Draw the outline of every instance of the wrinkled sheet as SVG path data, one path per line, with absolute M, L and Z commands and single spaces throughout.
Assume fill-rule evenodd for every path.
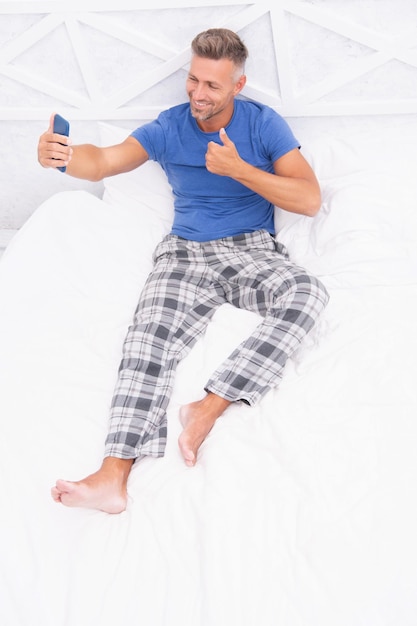
M 186 468 L 177 447 L 179 406 L 202 397 L 202 388 L 211 371 L 259 321 L 256 315 L 224 305 L 217 311 L 205 335 L 179 367 L 168 413 L 168 446 L 164 459 L 145 459 L 134 466 L 129 481 L 129 507 L 121 515 L 67 508 L 51 501 L 50 488 L 58 477 L 77 480 L 96 469 L 101 462 L 109 407 L 124 338 L 162 230 L 141 207 L 116 206 L 82 191 L 60 192 L 41 206 L 13 239 L 0 263 L 0 483 L 2 498 L 0 517 L 0 623 L 5 626 L 112 626 L 117 623 L 153 626 L 255 626 L 414 626 L 417 612 L 417 500 L 417 384 L 415 311 L 417 302 L 415 255 L 406 231 L 389 248 L 361 224 L 356 230 L 370 235 L 359 250 L 353 227 L 331 230 L 336 196 L 353 187 L 339 181 L 325 186 L 324 206 L 314 229 L 309 218 L 283 220 L 280 236 L 297 260 L 304 260 L 328 286 L 331 298 L 322 320 L 288 364 L 282 384 L 255 407 L 234 405 L 219 419 L 202 446 L 196 467 Z

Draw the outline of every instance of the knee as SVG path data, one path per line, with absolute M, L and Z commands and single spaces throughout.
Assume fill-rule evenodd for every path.
M 306 273 L 295 276 L 295 284 L 296 298 L 305 310 L 309 310 L 316 317 L 326 306 L 329 300 L 329 294 L 324 284 L 316 277 Z
M 327 289 L 323 283 L 316 277 L 313 277 L 311 280 L 313 281 L 315 289 L 317 293 L 317 297 L 323 305 L 323 309 L 326 306 L 329 300 L 329 294 Z

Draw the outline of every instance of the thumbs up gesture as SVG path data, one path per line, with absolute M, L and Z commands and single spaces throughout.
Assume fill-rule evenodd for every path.
M 208 143 L 206 155 L 206 168 L 212 173 L 220 175 L 234 177 L 241 160 L 235 145 L 233 141 L 228 136 L 224 128 L 222 128 L 219 133 L 219 137 L 222 143 L 221 144 L 211 141 Z

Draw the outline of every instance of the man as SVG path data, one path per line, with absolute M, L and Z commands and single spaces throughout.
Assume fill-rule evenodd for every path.
M 248 50 L 236 34 L 226 29 L 211 29 L 197 35 L 192 43 L 192 57 L 186 85 L 189 102 L 164 111 L 156 120 L 137 129 L 122 144 L 104 148 L 88 145 L 71 146 L 63 137 L 52 133 L 52 126 L 39 138 L 39 161 L 44 168 L 66 166 L 69 175 L 94 181 L 139 167 L 150 158 L 161 164 L 174 191 L 175 213 L 171 234 L 164 238 L 154 253 L 154 268 L 142 292 L 132 325 L 127 335 L 112 405 L 104 459 L 100 470 L 78 482 L 58 480 L 51 492 L 54 500 L 68 506 L 83 506 L 117 514 L 127 507 L 127 479 L 134 461 L 146 455 L 163 456 L 167 432 L 166 413 L 176 365 L 204 331 L 216 308 L 225 302 L 259 313 L 264 319 L 251 336 L 218 368 L 206 385 L 204 398 L 181 408 L 180 417 L 183 428 L 178 444 L 186 465 L 194 466 L 200 446 L 218 418 L 232 402 L 242 401 L 252 405 L 279 383 L 286 360 L 299 345 L 327 303 L 328 293 L 318 280 L 290 262 L 285 248 L 274 239 L 273 205 L 288 211 L 314 217 L 321 204 L 319 185 L 286 122 L 274 111 L 258 103 L 236 98 L 245 85 L 244 67 Z

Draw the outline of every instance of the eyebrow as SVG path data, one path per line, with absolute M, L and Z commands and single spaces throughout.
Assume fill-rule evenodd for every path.
M 204 81 L 200 81 L 201 82 L 205 82 L 211 85 L 220 87 L 221 86 L 220 83 L 217 82 L 213 80 L 208 80 Z M 190 72 L 188 73 L 188 77 L 194 79 L 198 81 L 200 80 L 199 78 Z

